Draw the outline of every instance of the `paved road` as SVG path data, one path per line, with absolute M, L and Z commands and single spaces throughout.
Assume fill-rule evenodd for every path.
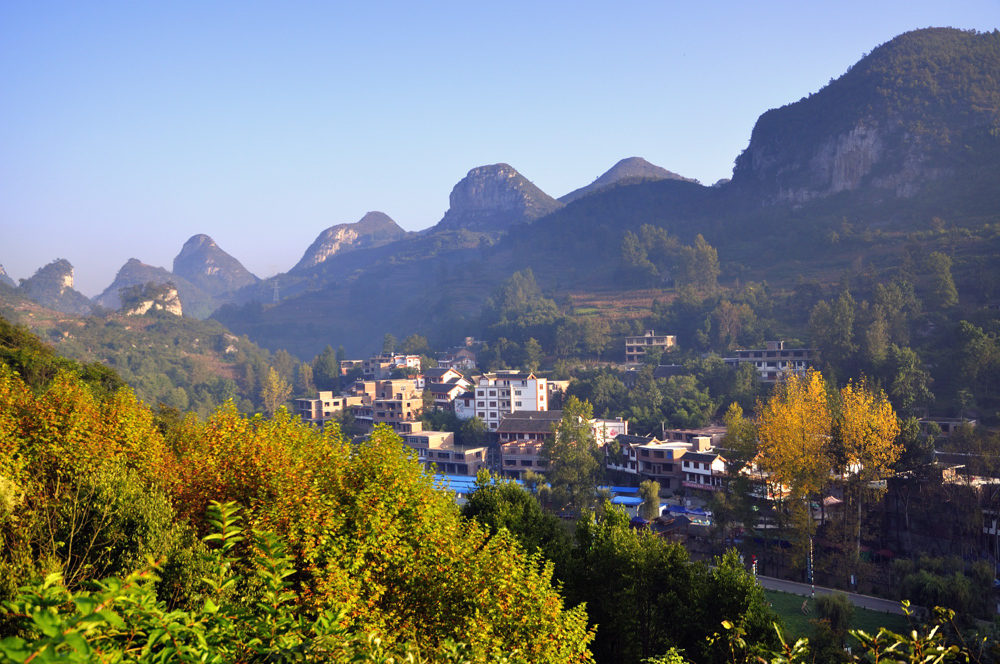
M 888 613 L 903 614 L 900 602 L 876 597 L 853 593 L 845 593 L 855 606 Z M 809 584 L 798 583 L 775 578 L 758 575 L 757 579 L 764 588 L 810 597 L 812 588 Z M 815 589 L 816 595 L 829 594 L 842 591 L 817 586 Z

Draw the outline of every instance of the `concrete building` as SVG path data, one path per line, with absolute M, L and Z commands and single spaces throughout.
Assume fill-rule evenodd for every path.
M 752 363 L 763 382 L 773 383 L 784 373 L 804 374 L 810 365 L 812 350 L 807 348 L 784 348 L 784 341 L 767 341 L 765 349 L 737 350 L 735 358 L 729 358 L 725 360 L 727 364 L 736 365 L 743 363 Z
M 676 345 L 676 337 L 672 335 L 656 335 L 654 330 L 648 330 L 641 336 L 626 336 L 625 340 L 626 348 L 625 363 L 642 363 L 648 350 L 656 348 L 662 351 Z
M 294 400 L 293 405 L 294 411 L 306 424 L 314 424 L 322 427 L 325 422 L 338 416 L 347 408 L 352 405 L 357 405 L 361 403 L 361 398 L 352 396 L 336 395 L 331 391 L 319 391 L 317 398 L 299 398 Z
M 476 386 L 475 414 L 485 422 L 490 431 L 497 431 L 502 414 L 518 411 L 548 411 L 547 381 L 543 378 L 536 378 L 534 374 L 514 371 L 498 371 L 480 376 Z
M 403 439 L 405 444 L 417 453 L 418 460 L 426 469 L 451 475 L 475 476 L 480 469 L 486 468 L 487 447 L 457 447 L 454 442 L 454 434 L 450 432 L 423 431 L 404 435 Z
M 383 354 L 373 356 L 362 361 L 363 374 L 366 380 L 381 380 L 388 379 L 394 370 L 401 369 L 411 369 L 419 371 L 421 367 L 420 355 Z

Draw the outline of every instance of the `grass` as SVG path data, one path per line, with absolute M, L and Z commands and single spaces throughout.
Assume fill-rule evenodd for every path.
M 774 611 L 780 615 L 784 623 L 784 634 L 787 640 L 793 641 L 798 638 L 811 636 L 814 628 L 808 620 L 816 618 L 815 603 L 810 600 L 808 604 L 810 612 L 807 616 L 801 612 L 802 603 L 806 598 L 798 595 L 777 591 L 765 590 L 766 596 Z M 885 627 L 897 633 L 907 631 L 909 624 L 906 617 L 901 615 L 884 613 L 863 608 L 855 607 L 854 617 L 851 623 L 851 629 L 859 629 L 872 634 L 877 633 L 880 627 Z

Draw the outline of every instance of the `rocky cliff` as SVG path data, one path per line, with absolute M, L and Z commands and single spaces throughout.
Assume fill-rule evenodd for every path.
M 691 182 L 697 182 L 697 180 L 687 178 L 650 163 L 644 159 L 637 157 L 632 157 L 621 160 L 590 184 L 575 190 L 557 199 L 566 204 L 582 196 L 626 180 L 651 180 L 670 179 Z
M 260 280 L 252 274 L 236 259 L 218 247 L 212 238 L 203 234 L 192 236 L 184 245 L 173 263 L 173 273 L 187 280 L 213 297 L 218 297 L 255 283 Z
M 120 292 L 122 305 L 120 310 L 123 314 L 131 316 L 145 314 L 150 311 L 161 311 L 178 316 L 183 316 L 183 308 L 179 297 L 177 288 L 170 282 L 159 284 L 151 282 L 144 285 L 136 285 L 124 288 Z
M 131 287 L 152 284 L 159 285 L 170 283 L 174 285 L 179 301 L 183 306 L 183 310 L 187 315 L 201 319 L 205 318 L 215 309 L 211 296 L 182 277 L 173 274 L 163 268 L 145 264 L 134 258 L 126 262 L 118 272 L 113 283 L 92 301 L 108 309 L 118 310 L 122 307 L 121 292 Z
M 297 272 L 309 269 L 323 262 L 335 254 L 351 249 L 380 246 L 405 236 L 406 232 L 387 215 L 376 210 L 368 213 L 360 220 L 353 223 L 339 224 L 324 230 L 308 248 L 301 259 L 289 272 Z
M 22 282 L 19 289 L 21 293 L 30 299 L 46 307 L 60 312 L 85 315 L 90 313 L 92 308 L 90 300 L 85 296 L 74 289 L 74 272 L 73 267 L 66 259 L 58 259 L 41 268 L 30 278 Z
M 17 285 L 9 275 L 5 271 L 2 265 L 0 265 L 0 282 L 8 286 L 15 287 Z
M 755 194 L 763 203 L 802 202 L 847 191 L 858 192 L 874 200 L 911 197 L 949 178 L 966 179 L 973 164 L 981 164 L 985 155 L 996 155 L 1000 139 L 1000 33 L 979 33 L 948 29 L 929 29 L 906 33 L 877 48 L 839 78 L 806 99 L 763 114 L 755 125 L 748 148 L 737 158 L 732 186 Z
M 552 198 L 525 178 L 509 165 L 501 163 L 472 169 L 453 189 L 450 195 L 450 207 L 438 225 L 437 229 L 453 229 L 464 228 L 472 230 L 498 231 L 507 229 L 513 223 L 532 221 L 562 207 L 563 203 Z

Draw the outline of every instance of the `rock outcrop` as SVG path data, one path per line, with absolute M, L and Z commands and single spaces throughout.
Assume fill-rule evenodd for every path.
M 509 165 L 501 163 L 472 169 L 453 189 L 450 195 L 450 207 L 438 225 L 437 229 L 454 229 L 463 228 L 471 230 L 498 231 L 506 230 L 512 223 L 529 222 L 561 208 L 564 204 L 549 196 L 525 178 Z
M 0 265 L 0 282 L 8 286 L 15 287 L 18 285 L 14 281 L 5 271 L 2 265 Z
M 138 315 L 143 315 L 151 311 L 161 311 L 178 316 L 183 316 L 183 308 L 179 297 L 177 288 L 172 283 L 156 284 L 151 282 L 147 284 L 128 287 L 121 290 L 122 304 L 121 313 L 131 316 Z
M 121 294 L 122 290 L 136 286 L 173 284 L 178 294 L 179 301 L 183 306 L 183 310 L 187 315 L 201 319 L 206 318 L 215 307 L 211 296 L 182 277 L 175 275 L 163 268 L 145 264 L 133 257 L 120 268 L 113 283 L 99 295 L 93 298 L 94 302 L 107 309 L 118 310 L 122 308 Z
M 963 177 L 963 170 L 983 154 L 996 152 L 1000 125 L 1000 33 L 979 33 L 948 29 L 928 29 L 906 33 L 873 50 L 845 74 L 808 98 L 762 115 L 756 124 L 748 147 L 737 159 L 731 186 L 754 194 L 764 203 L 801 202 L 845 192 L 857 192 L 873 200 L 911 197 L 948 177 Z
M 258 282 L 258 278 L 252 274 L 236 259 L 218 247 L 212 238 L 202 233 L 192 237 L 187 241 L 173 263 L 173 273 L 187 280 L 213 297 L 218 297 Z
M 48 308 L 65 313 L 88 315 L 92 309 L 90 299 L 74 289 L 74 272 L 73 267 L 66 259 L 58 259 L 41 268 L 30 278 L 22 282 L 19 289 L 26 297 Z
M 337 254 L 350 249 L 381 246 L 405 236 L 406 232 L 387 215 L 377 211 L 370 211 L 360 220 L 353 223 L 338 224 L 324 230 L 308 248 L 301 259 L 289 272 L 299 272 L 316 266 Z
M 557 199 L 566 204 L 582 196 L 626 180 L 653 180 L 670 179 L 691 182 L 697 182 L 697 180 L 687 178 L 655 165 L 639 157 L 630 157 L 619 161 L 610 169 L 590 184 L 575 190 Z

